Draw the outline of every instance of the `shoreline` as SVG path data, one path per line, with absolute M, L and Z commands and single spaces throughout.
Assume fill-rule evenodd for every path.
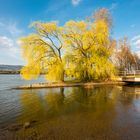
M 39 83 L 26 85 L 20 86 L 18 86 L 12 89 L 32 89 L 47 88 L 54 88 L 69 87 L 75 87 L 82 86 L 86 88 L 90 88 L 91 86 L 106 85 L 126 85 L 126 83 L 124 82 L 110 81 L 106 81 L 108 82 L 77 82 L 65 83 L 67 82 L 61 83 Z

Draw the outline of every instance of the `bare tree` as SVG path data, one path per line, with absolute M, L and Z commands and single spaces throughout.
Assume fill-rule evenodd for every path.
M 124 71 L 124 70 L 129 71 L 137 70 L 140 69 L 140 59 L 138 55 L 136 53 L 132 52 L 131 47 L 128 41 L 127 37 L 122 38 L 124 39 L 119 40 L 118 45 L 118 46 L 115 57 L 116 57 L 116 64 L 119 70 Z

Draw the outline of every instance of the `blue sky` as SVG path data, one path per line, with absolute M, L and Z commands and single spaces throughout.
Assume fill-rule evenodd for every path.
M 109 9 L 112 14 L 113 18 L 113 32 L 112 36 L 116 39 L 118 39 L 124 36 L 128 36 L 130 41 L 132 45 L 133 50 L 140 54 L 140 0 L 0 0 L 0 64 L 24 64 L 24 60 L 22 59 L 20 51 L 20 47 L 18 44 L 18 38 L 29 34 L 33 31 L 29 28 L 28 28 L 30 23 L 37 20 L 49 22 L 50 21 L 59 21 L 59 24 L 62 25 L 67 21 L 72 19 L 75 20 L 82 20 L 91 15 L 96 9 L 104 7 Z

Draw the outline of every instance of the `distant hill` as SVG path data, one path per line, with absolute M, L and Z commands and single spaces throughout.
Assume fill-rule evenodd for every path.
M 24 66 L 18 65 L 1 65 L 0 63 L 0 74 L 17 74 L 21 71 L 19 70 Z
M 24 66 L 18 65 L 0 65 L 0 70 L 11 70 L 15 71 L 19 70 Z

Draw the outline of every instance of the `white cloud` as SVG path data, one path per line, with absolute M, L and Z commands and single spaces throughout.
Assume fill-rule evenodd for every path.
M 0 36 L 0 48 L 5 49 L 11 49 L 9 48 L 13 47 L 14 42 L 13 41 L 13 40 L 5 36 Z
M 13 23 L 13 21 L 11 22 L 0 21 L 0 31 L 2 31 L 6 33 L 6 32 L 10 34 L 11 36 L 16 37 L 22 34 L 24 32 L 22 30 L 17 27 L 17 22 L 14 21 Z
M 140 38 L 140 35 L 136 35 L 138 36 L 134 36 L 132 39 L 132 41 L 134 41 Z
M 139 39 L 135 41 L 134 44 L 136 46 L 140 47 L 140 39 Z
M 71 1 L 74 6 L 76 6 L 82 1 L 80 0 L 73 0 Z
M 3 55 L 4 54 L 8 56 L 14 57 L 18 57 L 20 53 L 20 50 L 17 46 L 16 41 L 15 41 L 12 39 L 5 36 L 0 36 L 0 54 Z
M 140 57 L 140 35 L 136 35 L 138 36 L 134 36 L 131 40 L 131 44 L 135 53 Z
M 140 51 L 138 51 L 136 52 L 139 57 L 140 57 Z
M 19 38 L 23 33 L 23 31 L 22 30 L 18 28 L 17 23 L 18 22 L 12 21 L 8 22 L 10 21 L 2 20 L 0 18 L 0 65 L 1 63 L 4 64 L 19 64 L 21 63 L 22 65 L 23 61 L 21 55 L 21 53 L 19 45 L 17 42 L 17 38 Z
M 136 47 L 134 48 L 139 48 L 140 50 L 140 35 L 138 35 L 134 37 L 131 39 L 131 42 L 132 46 Z
M 13 35 L 20 35 L 22 32 L 22 30 L 18 28 L 17 29 L 17 24 L 15 23 L 11 23 L 13 24 L 9 24 L 7 27 L 7 29 L 11 34 L 11 35 L 15 36 Z

